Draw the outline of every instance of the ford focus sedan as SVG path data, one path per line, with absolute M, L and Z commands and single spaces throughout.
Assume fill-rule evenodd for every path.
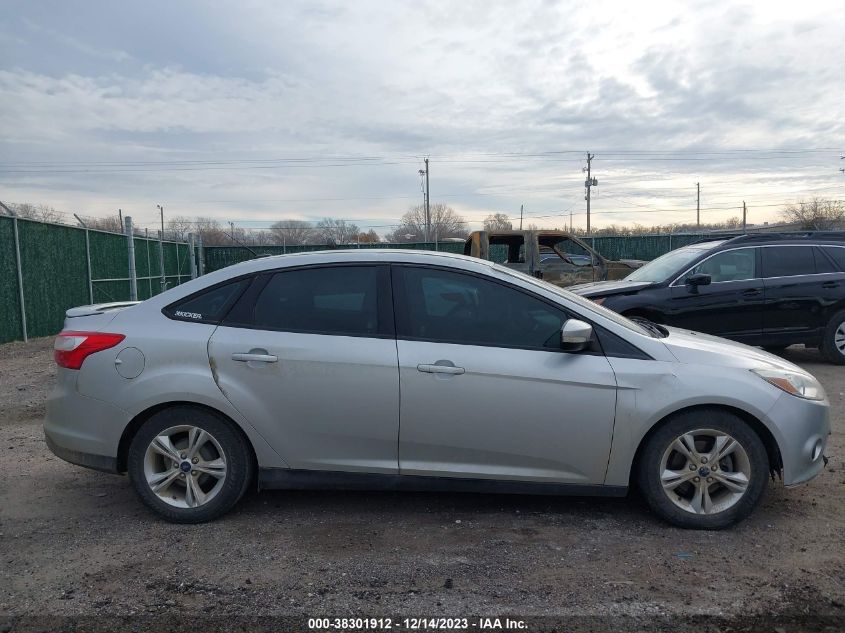
M 455 255 L 389 250 L 358 250 L 300 254 L 254 260 L 211 273 L 141 303 L 86 306 L 70 310 L 55 343 L 57 383 L 49 398 L 45 432 L 49 449 L 68 462 L 126 475 L 143 503 L 170 521 L 188 523 L 207 521 L 228 512 L 250 487 L 439 490 L 621 496 L 636 485 L 655 513 L 679 527 L 722 528 L 746 517 L 759 501 L 772 473 L 788 486 L 804 483 L 820 473 L 829 428 L 828 403 L 821 385 L 801 368 L 760 350 L 699 333 L 634 322 L 567 291 L 487 261 Z

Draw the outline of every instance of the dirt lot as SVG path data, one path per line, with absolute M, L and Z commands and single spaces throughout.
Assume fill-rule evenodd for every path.
M 126 479 L 74 467 L 52 456 L 42 440 L 43 401 L 53 373 L 49 340 L 0 346 L 0 609 L 0 632 L 32 628 L 27 616 L 101 616 L 92 622 L 109 622 L 109 616 L 156 616 L 170 625 L 201 614 L 218 623 L 239 624 L 243 616 L 443 615 L 668 616 L 718 615 L 716 623 L 697 630 L 755 630 L 767 614 L 793 617 L 786 626 L 766 630 L 811 630 L 823 624 L 836 631 L 845 620 L 845 468 L 842 463 L 845 422 L 845 368 L 822 363 L 815 351 L 795 347 L 784 354 L 822 380 L 832 401 L 834 434 L 829 445 L 830 467 L 811 484 L 791 491 L 771 484 L 761 507 L 742 525 L 724 532 L 693 532 L 669 527 L 651 515 L 636 497 L 616 500 L 450 494 L 267 492 L 252 495 L 225 519 L 199 526 L 175 526 L 156 519 L 136 501 Z

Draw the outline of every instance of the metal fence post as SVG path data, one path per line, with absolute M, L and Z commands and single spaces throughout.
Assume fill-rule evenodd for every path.
M 17 217 L 12 217 L 16 259 L 16 269 L 19 293 L 20 311 L 23 339 L 24 343 L 28 341 L 28 337 L 26 321 L 26 314 L 22 273 L 22 266 L 20 253 L 19 236 L 18 221 Z
M 131 216 L 126 216 L 124 220 L 125 224 L 125 230 L 127 238 L 127 247 L 129 270 L 130 294 L 130 301 L 137 301 L 138 297 L 137 290 L 137 278 L 135 258 L 135 252 L 134 239 Z
M 199 274 L 200 276 L 204 275 L 205 271 L 205 264 L 204 251 L 202 239 L 202 235 L 201 232 L 198 236 L 198 241 L 197 245 L 198 255 L 197 257 L 198 261 Z
M 195 252 L 195 238 L 194 233 L 189 233 L 188 237 L 189 243 L 190 259 L 189 257 L 190 265 L 191 279 L 195 279 L 197 276 L 196 253 Z
M 150 254 L 150 248 L 149 231 L 147 227 L 145 230 L 146 253 L 147 257 L 147 276 L 149 291 L 149 297 L 153 297 L 152 286 L 152 274 Z
M 164 292 L 166 288 L 166 281 L 164 265 L 163 235 L 163 231 L 158 231 L 160 256 L 160 292 Z
M 89 230 L 85 227 L 85 235 L 86 255 L 89 299 L 90 304 L 94 304 L 92 273 L 91 266 L 90 247 Z

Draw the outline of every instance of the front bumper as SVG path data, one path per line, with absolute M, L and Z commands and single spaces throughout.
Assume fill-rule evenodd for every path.
M 122 434 L 129 421 L 129 414 L 113 404 L 79 394 L 76 389 L 76 373 L 72 370 L 58 369 L 56 383 L 47 398 L 47 412 L 44 424 L 45 439 L 50 450 L 59 457 L 71 463 L 109 472 L 118 472 L 118 448 Z
M 777 401 L 767 415 L 773 426 L 772 430 L 780 450 L 783 467 L 783 482 L 785 486 L 794 486 L 807 482 L 819 474 L 824 467 L 825 461 L 824 456 L 828 437 L 830 433 L 829 406 L 828 401 L 810 401 L 784 393 Z

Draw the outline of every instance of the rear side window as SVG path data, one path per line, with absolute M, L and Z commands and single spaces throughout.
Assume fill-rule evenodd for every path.
M 845 247 L 826 246 L 821 248 L 837 265 L 840 271 L 845 271 Z
M 763 276 L 767 278 L 815 274 L 816 270 L 812 246 L 777 246 L 762 248 L 762 256 Z
M 815 269 L 816 273 L 830 273 L 837 272 L 837 266 L 827 257 L 825 255 L 820 248 L 814 246 L 813 250 L 815 262 Z
M 251 326 L 257 329 L 263 329 L 322 334 L 357 336 L 374 336 L 390 333 L 385 313 L 384 297 L 379 294 L 380 276 L 384 277 L 380 284 L 387 284 L 387 268 L 374 266 L 337 266 L 284 271 L 274 274 L 256 299 L 252 311 Z
M 195 294 L 179 302 L 172 304 L 164 309 L 165 315 L 174 319 L 210 323 L 218 323 L 225 315 L 228 309 L 238 298 L 250 282 L 250 277 L 221 285 Z

